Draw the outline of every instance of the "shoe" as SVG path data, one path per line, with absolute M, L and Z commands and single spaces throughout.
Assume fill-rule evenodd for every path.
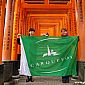
M 66 80 L 66 83 L 69 83 L 69 80 Z
M 64 81 L 62 81 L 62 83 L 67 83 Z
M 71 77 L 71 80 L 77 80 L 77 78 L 75 77 Z
M 62 83 L 66 83 L 66 81 L 64 80 L 62 80 Z
M 31 80 L 26 79 L 26 82 L 29 82 Z
M 26 79 L 26 82 L 31 82 L 29 81 L 34 82 L 34 80 L 30 80 Z
M 29 81 L 34 82 L 34 80 L 32 79 Z
M 69 83 L 69 80 L 63 80 L 62 83 Z

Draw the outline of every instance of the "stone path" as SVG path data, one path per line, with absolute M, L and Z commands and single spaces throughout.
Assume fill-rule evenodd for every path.
M 34 82 L 25 82 L 25 77 L 22 76 L 18 79 L 13 79 L 13 81 L 9 82 L 5 82 L 4 85 L 85 85 L 85 84 L 81 84 L 77 83 L 76 84 L 74 83 L 79 81 L 77 80 L 70 80 L 70 82 L 68 83 L 62 83 L 62 81 L 61 77 L 55 77 L 57 76 L 53 77 L 33 77 Z

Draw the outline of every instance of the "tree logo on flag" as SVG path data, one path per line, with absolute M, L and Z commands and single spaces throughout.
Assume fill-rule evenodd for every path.
M 52 49 L 53 50 L 50 49 L 48 45 L 47 46 L 48 52 L 43 54 L 43 57 L 48 56 L 54 55 L 52 56 L 60 55 Z

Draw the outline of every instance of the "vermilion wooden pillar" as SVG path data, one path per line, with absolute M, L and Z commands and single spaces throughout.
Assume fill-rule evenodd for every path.
M 21 31 L 21 34 L 24 35 L 24 10 L 22 8 L 22 15 L 20 14 L 21 16 L 20 20 L 21 18 L 21 24 L 20 22 L 21 29 L 20 27 Z M 21 12 L 20 11 L 20 13 L 21 13 Z
M 29 18 L 26 13 L 26 18 L 27 16 L 26 21 L 26 35 L 30 34 L 29 33 L 28 26 L 29 23 L 28 22 Z
M 65 16 L 64 19 L 64 27 L 68 29 L 67 25 L 68 21 L 67 20 L 67 16 Z
M 32 22 L 33 24 L 32 25 L 35 30 L 35 19 L 33 19 Z
M 18 68 L 19 70 L 19 63 L 20 63 L 18 59 L 19 59 L 20 55 L 19 57 L 20 51 L 20 47 L 17 42 L 17 38 L 20 37 L 18 35 L 20 31 L 19 27 L 20 25 L 19 26 L 20 22 L 19 24 L 20 18 L 20 12 L 21 4 L 21 0 L 15 0 L 15 8 L 14 15 L 13 28 L 13 32 L 12 43 L 12 47 L 11 58 L 13 65 L 13 72 L 12 73 L 13 77 L 17 78 L 16 77 L 18 74 L 19 76 Z
M 14 12 L 15 8 L 14 10 L 15 4 L 15 0 L 12 0 L 12 5 L 11 16 L 11 20 L 10 25 L 11 23 L 10 28 L 10 48 L 11 46 L 10 51 L 12 48 L 12 38 L 13 26 L 14 14 Z
M 60 36 L 60 32 L 59 34 L 60 28 L 59 30 L 60 26 L 60 23 L 58 21 L 56 27 L 55 25 L 56 31 L 56 36 Z
M 20 13 L 19 24 L 19 30 L 18 34 L 22 34 L 23 25 L 22 20 L 23 22 L 22 17 L 22 7 L 20 5 Z
M 37 36 L 40 36 L 40 28 L 39 30 L 40 26 L 39 28 L 39 23 L 37 23 L 37 29 L 38 33 Z
M 27 27 L 28 19 L 27 12 L 25 10 L 25 35 L 28 35 L 28 31 L 27 33 L 28 29 Z
M 81 81 L 85 81 L 85 75 L 84 77 L 85 73 L 85 67 L 84 69 L 85 65 L 85 26 L 84 28 L 85 20 L 85 0 L 77 0 L 76 4 L 77 6 L 77 13 L 76 11 L 77 15 L 77 26 L 79 38 L 79 51 L 78 62 L 78 66 L 79 76 Z
M 83 49 L 81 49 L 85 46 L 84 45 L 82 37 L 84 36 L 82 36 L 84 32 L 83 29 L 84 29 L 83 24 L 83 18 L 82 9 L 82 5 L 80 5 L 81 1 L 80 3 L 81 0 L 77 0 L 76 5 L 76 11 L 77 17 L 76 15 L 77 25 L 77 33 L 79 37 L 79 41 L 78 50 L 78 60 L 80 61 L 81 60 L 85 60 L 81 58 L 83 58 L 82 53 Z
M 21 4 L 20 10 L 20 14 L 19 27 L 19 34 L 20 32 L 23 36 L 24 32 L 23 30 L 25 29 L 23 29 L 24 27 L 23 23 L 23 19 L 24 13 L 23 15 L 24 11 L 24 8 L 23 10 L 22 6 Z M 25 3 L 24 0 L 21 0 L 21 3 Z
M 2 49 L 3 37 L 3 31 L 2 24 L 2 20 L 1 11 L 2 1 L 0 1 L 0 39 L 1 37 L 0 42 L 0 65 L 2 62 Z
M 5 16 L 5 10 L 6 0 L 2 0 L 2 5 L 1 10 L 2 16 L 1 14 L 2 18 L 2 23 L 3 33 L 4 31 L 4 26 L 5 22 L 4 24 L 5 20 L 4 22 Z
M 30 23 L 30 16 L 28 14 L 28 33 L 29 35 Z
M 76 22 L 76 18 L 75 7 L 75 0 L 71 0 L 72 7 L 70 11 L 71 11 L 71 18 L 72 16 L 71 21 L 71 26 L 73 33 L 74 36 L 78 35 L 77 34 Z
M 5 10 L 5 6 L 6 0 L 0 0 L 0 63 L 2 63 L 2 52 L 3 40 L 4 28 L 4 22 Z
M 31 18 L 30 22 L 30 26 L 33 27 L 33 19 Z
M 0 1 L 2 1 L 2 5 L 0 5 L 0 11 L 1 11 L 1 14 L 0 14 L 0 70 L 1 72 L 0 72 L 0 85 L 4 85 L 5 77 L 6 79 L 9 79 L 9 76 L 7 75 L 7 78 L 6 78 L 6 74 L 11 73 L 12 74 L 10 71 L 9 68 L 6 68 L 6 66 L 9 66 L 8 64 L 6 65 L 5 62 L 1 64 L 2 61 L 1 60 L 2 59 L 2 46 L 4 45 L 2 43 L 3 43 L 3 35 L 4 35 L 4 18 L 5 18 L 5 4 L 6 4 L 6 0 L 0 0 Z M 10 68 L 11 70 L 12 68 Z M 10 76 L 12 76 L 9 74 Z M 5 73 L 7 73 L 5 74 Z M 9 22 L 9 21 L 8 21 Z M 11 67 L 11 66 L 10 67 Z M 7 69 L 7 70 L 6 70 Z
M 62 22 L 64 21 L 60 20 L 60 24 L 59 31 L 59 36 L 61 36 L 61 30 L 63 27 L 63 23 Z
M 69 35 L 72 35 L 71 28 L 71 13 L 68 9 L 68 15 L 67 13 L 68 18 L 67 16 L 68 22 L 68 31 Z
M 20 3 L 20 0 L 16 0 L 15 5 L 14 20 L 13 25 L 13 32 L 12 43 L 12 47 L 11 60 L 17 60 L 17 33 L 18 35 L 17 31 L 19 28 L 19 9 L 20 5 L 19 7 Z
M 23 27 L 22 32 L 23 30 L 23 35 L 25 35 L 25 31 L 26 21 L 26 17 L 25 8 L 23 11 L 22 17 L 23 15 Z
M 84 4 L 85 6 L 85 1 L 83 0 L 77 0 L 78 10 L 78 32 L 80 40 L 80 53 L 79 60 L 81 61 L 85 61 L 85 49 L 84 51 L 85 47 L 85 13 L 84 15 L 85 11 L 85 7 Z
M 63 20 L 65 20 L 63 16 L 62 21 L 62 28 L 65 28 L 65 21 Z
M 38 24 L 38 22 L 36 22 L 35 25 L 35 30 L 36 28 L 35 35 L 38 36 L 39 36 Z
M 12 4 L 12 0 L 7 0 L 6 11 L 5 23 L 4 32 L 4 37 L 3 41 L 4 39 L 3 44 L 3 50 L 2 57 L 3 61 L 7 60 L 11 60 L 11 39 L 12 35 L 11 37 L 12 33 L 11 22 L 11 18 Z
M 25 23 L 26 25 L 25 21 L 26 23 L 25 16 L 25 10 L 23 8 L 22 17 L 22 23 L 23 21 L 22 25 L 23 23 L 22 34 L 25 35 Z
M 83 12 L 84 24 L 84 32 L 85 30 L 85 0 L 82 0 L 82 8 Z

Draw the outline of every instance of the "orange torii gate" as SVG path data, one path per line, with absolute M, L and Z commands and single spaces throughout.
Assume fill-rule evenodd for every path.
M 20 8 L 20 17 L 19 22 L 20 22 L 19 26 L 19 30 L 18 33 L 21 33 L 22 31 L 22 34 L 27 34 L 28 32 L 29 27 L 28 29 L 29 25 L 30 26 L 28 22 L 29 22 L 29 19 L 30 13 L 35 13 L 32 11 L 36 10 L 34 11 L 38 13 L 46 12 L 48 9 L 49 12 L 48 13 L 52 12 L 50 11 L 54 12 L 51 10 L 58 10 L 63 11 L 63 14 L 65 12 L 65 14 L 67 12 L 68 17 L 65 19 L 69 18 L 69 25 L 68 23 L 67 28 L 68 30 L 70 34 L 71 32 L 71 35 L 77 35 L 76 31 L 77 32 L 76 27 L 76 23 L 75 19 L 76 21 L 75 14 L 74 8 L 75 10 L 74 6 L 75 8 L 74 4 L 75 5 L 73 1 L 68 3 L 69 4 L 49 4 L 49 0 L 45 0 L 45 4 L 28 4 L 23 1 L 25 0 L 22 0 L 22 2 Z M 17 41 L 15 44 L 12 43 L 12 54 L 11 58 L 12 60 L 16 60 L 17 56 L 16 58 L 17 55 L 16 54 L 17 47 L 17 43 L 16 45 Z M 12 42 L 14 41 L 15 43 L 16 39 L 15 41 L 14 37 Z M 15 27 L 13 27 L 14 29 L 12 30 L 14 30 L 13 33 L 15 32 L 14 28 L 15 29 Z M 31 20 L 32 21 L 31 24 L 33 23 L 35 23 Z M 66 12 L 65 11 L 64 11 L 62 10 L 66 10 Z M 63 21 L 61 22 L 64 22 L 64 18 Z M 15 24 L 16 19 L 14 22 Z M 17 16 L 19 16 L 18 13 Z M 24 26 L 23 24 L 24 22 Z M 12 35 L 14 36 L 14 34 Z M 43 17 L 43 14 L 42 15 Z
M 58 36 L 62 35 L 61 34 L 61 32 L 59 31 L 62 31 L 58 29 L 67 28 L 67 25 L 65 25 L 69 23 L 63 22 L 67 20 L 64 20 L 67 18 L 64 18 L 68 16 L 65 14 L 31 14 L 29 17 L 29 19 L 30 17 L 33 23 L 32 22 L 31 27 L 36 26 L 34 25 L 36 21 L 38 23 L 45 23 L 46 26 L 46 23 L 51 23 L 49 24 L 54 23 L 56 23 L 56 26 L 58 22 L 59 23 L 61 24 L 60 27 L 57 28 L 57 30 L 59 30 L 58 33 L 57 37 Z M 37 31 L 38 31 L 40 30 L 34 27 L 36 30 Z M 61 20 L 62 24 L 60 22 Z M 30 24 L 30 21 L 29 22 Z M 69 21 L 67 21 L 67 22 L 68 22 Z M 45 24 L 43 24 L 43 25 L 44 25 Z M 32 26 L 32 25 L 33 25 L 34 26 Z M 38 35 L 38 34 L 37 33 L 37 35 Z M 40 34 L 39 33 L 39 35 L 40 35 Z
M 22 11 L 19 11 L 24 14 L 20 17 L 21 22 L 20 23 L 22 23 L 23 21 L 25 21 L 26 17 L 25 15 L 26 13 L 25 13 L 26 11 L 25 10 L 28 9 L 28 10 L 36 9 L 37 10 L 40 9 L 40 10 L 45 10 L 45 9 L 52 10 L 54 9 L 54 10 L 60 9 L 61 10 L 62 9 L 62 10 L 67 10 L 71 8 L 71 4 L 68 5 L 68 4 L 57 4 L 55 5 L 55 4 L 26 4 L 26 3 L 21 3 L 21 6 L 20 6 Z M 17 51 L 17 43 L 15 38 L 17 38 L 17 36 L 15 37 L 15 35 L 14 34 L 17 32 L 15 31 L 15 27 L 13 27 L 13 36 L 14 36 L 14 38 L 12 39 L 12 42 L 14 42 L 14 43 L 12 43 L 12 56 L 11 57 L 12 60 L 16 60 L 17 57 L 16 52 Z M 24 32 L 25 30 L 29 30 L 27 29 L 27 26 L 25 26 L 24 25 L 22 26 L 22 24 L 19 25 L 21 28 L 19 28 L 19 29 L 22 29 L 22 32 Z M 14 20 L 14 24 L 16 22 L 16 20 Z M 19 16 L 18 13 L 17 16 Z M 23 30 L 22 28 L 24 28 Z M 19 8 L 19 7 L 18 8 Z M 17 10 L 16 11 L 17 11 Z M 17 13 L 17 12 L 16 12 Z M 24 16 L 23 15 L 24 15 Z M 22 16 L 23 16 L 23 17 Z M 29 24 L 29 23 L 28 23 Z M 17 26 L 17 25 L 16 25 Z M 18 29 L 17 30 L 18 30 Z M 25 34 L 25 33 L 24 34 Z
M 25 0 L 15 0 L 15 5 L 12 7 L 15 7 L 13 12 L 12 10 L 13 13 L 14 11 L 14 19 L 11 20 L 15 21 L 13 23 L 13 38 L 11 34 L 12 40 L 12 51 L 6 50 L 5 50 L 3 54 L 4 56 L 3 55 L 3 60 L 8 60 L 12 61 L 10 60 L 16 61 L 17 59 L 17 34 L 19 34 L 28 35 L 28 31 L 30 27 L 33 27 L 38 30 L 36 33 L 36 35 L 39 35 L 40 33 L 40 29 L 42 29 L 42 27 L 43 27 L 41 23 L 45 23 L 43 24 L 50 28 L 51 27 L 54 27 L 54 31 L 56 27 L 58 29 L 58 28 L 67 27 L 67 29 L 72 36 L 79 35 L 80 39 L 79 44 L 80 42 L 79 47 L 80 51 L 77 53 L 79 53 L 78 60 L 81 61 L 85 61 L 85 54 L 84 49 L 85 51 L 85 44 L 84 46 L 85 42 L 85 0 L 77 0 L 77 3 L 76 0 L 70 0 L 70 2 L 66 4 L 54 4 L 52 3 L 48 0 L 44 0 L 44 3 L 42 4 L 32 4 L 32 3 L 30 4 L 25 2 Z M 3 36 L 4 26 L 5 8 L 6 0 L 0 0 L 0 62 L 2 65 L 2 52 Z M 56 23 L 56 25 L 51 22 L 51 26 L 49 27 L 45 22 L 44 20 L 48 21 L 48 19 L 45 19 L 44 13 L 45 14 L 51 14 L 49 15 L 56 14 L 52 16 L 53 20 L 55 18 L 57 19 L 53 21 L 57 22 Z M 9 49 L 10 47 L 11 49 L 11 45 L 9 45 L 9 40 L 8 43 L 7 42 L 6 44 L 8 38 L 9 37 L 5 35 L 5 39 L 6 38 L 6 42 L 5 41 L 4 42 L 6 46 L 3 46 L 5 49 L 7 45 Z M 59 14 L 63 14 L 63 15 L 61 15 L 61 18 L 63 19 L 59 19 L 59 22 L 58 19 L 59 16 L 55 17 Z M 61 30 L 57 30 L 58 35 L 60 35 L 60 31 Z M 7 33 L 7 35 L 9 31 L 6 29 L 5 29 Z M 64 17 L 63 18 L 64 13 L 65 15 L 66 13 L 66 17 Z M 6 18 L 10 18 L 10 15 L 6 17 Z M 6 52 L 9 53 L 9 57 L 6 53 Z M 76 12 L 78 17 L 76 19 Z M 82 11 L 80 12 L 79 9 L 84 11 Z M 41 18 L 44 17 L 43 20 Z M 82 16 L 82 20 L 80 19 Z M 39 18 L 39 16 L 40 16 L 42 17 Z M 67 20 L 68 22 L 66 25 Z M 79 2 L 82 1 L 82 3 Z M 8 28 L 10 27 L 5 27 Z M 76 23 L 77 21 L 77 25 Z M 54 35 L 56 35 L 55 33 Z M 8 0 L 7 1 L 8 3 Z M 50 19 L 49 20 L 50 22 Z
M 69 22 L 68 21 L 69 25 L 68 23 L 67 28 L 71 35 L 74 36 L 78 34 L 79 33 L 80 38 L 81 48 L 80 48 L 81 50 L 79 58 L 79 60 L 85 60 L 84 56 L 82 55 L 85 55 L 84 50 L 85 49 L 83 39 L 85 42 L 85 37 L 83 36 L 85 36 L 84 32 L 78 32 L 78 30 L 81 30 L 77 28 L 76 25 L 76 21 L 75 6 L 75 0 L 70 0 L 70 2 L 66 4 L 49 4 L 49 0 L 44 0 L 44 4 L 28 4 L 24 2 L 26 1 L 22 0 L 21 6 L 20 7 L 21 7 L 20 10 L 20 18 L 19 22 L 20 20 L 19 29 L 19 33 L 23 34 L 27 34 L 28 32 L 29 27 L 34 26 L 34 25 L 33 23 L 37 23 L 36 26 L 38 30 L 39 28 L 39 23 L 34 21 L 33 19 L 32 21 L 31 18 L 29 18 L 29 16 L 28 17 L 26 15 L 28 15 L 32 14 L 30 13 L 35 13 L 35 12 L 43 14 L 43 12 L 48 13 L 52 13 L 49 11 L 52 11 L 54 14 L 55 12 L 51 10 L 60 10 L 64 12 L 61 12 L 63 13 L 65 12 L 62 10 L 66 10 L 67 11 L 67 15 L 68 15 L 66 19 L 70 19 L 68 20 Z M 14 39 L 13 37 L 13 41 L 15 41 L 15 43 L 13 43 L 12 50 L 12 58 L 10 59 L 15 60 L 16 60 L 17 56 L 16 53 L 17 47 L 17 43 L 15 38 L 17 38 L 16 35 Z M 85 7 L 83 5 L 82 9 L 83 7 L 83 16 L 85 17 L 85 15 L 84 11 Z M 26 22 L 23 26 L 23 20 L 24 22 L 26 20 Z M 16 32 L 15 27 L 14 28 L 13 26 L 14 30 L 13 32 Z M 64 20 L 60 22 L 60 23 L 64 22 Z M 84 28 L 83 29 L 85 28 L 85 24 L 84 23 Z M 48 10 L 49 12 L 45 12 Z M 31 20 L 31 24 L 30 22 L 29 24 L 30 20 Z M 85 2 L 84 0 L 81 1 Z M 28 13 L 29 11 L 29 14 L 26 14 Z M 84 22 L 85 22 L 85 20 L 84 18 Z M 32 24 L 33 24 L 33 25 L 29 25 Z M 19 7 L 17 8 L 19 9 Z M 25 18 L 27 17 L 27 18 L 27 19 Z M 36 33 L 38 33 L 37 31 Z M 61 27 L 62 29 L 62 26 Z M 18 28 L 17 29 L 18 31 Z M 16 49 L 13 49 L 14 48 Z

